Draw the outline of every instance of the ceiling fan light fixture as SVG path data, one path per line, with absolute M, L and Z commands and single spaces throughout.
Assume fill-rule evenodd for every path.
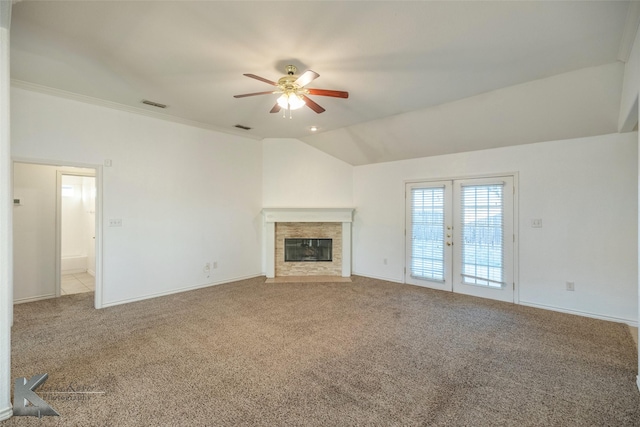
M 291 94 L 289 97 L 289 105 L 291 109 L 297 109 L 301 108 L 305 106 L 305 102 L 302 98 L 302 97 L 296 94 Z
M 281 108 L 286 109 L 295 110 L 301 108 L 305 105 L 305 101 L 299 95 L 294 92 L 287 92 L 289 93 L 284 93 L 277 99 L 277 103 Z
M 286 109 L 288 108 L 288 97 L 286 94 L 282 94 L 277 100 L 277 103 L 281 108 Z

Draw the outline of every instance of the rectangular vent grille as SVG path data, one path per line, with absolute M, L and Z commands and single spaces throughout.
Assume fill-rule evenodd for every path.
M 142 103 L 148 105 L 155 107 L 164 109 L 167 108 L 167 105 L 151 101 L 147 100 L 142 100 Z
M 249 130 L 253 128 L 246 126 L 238 124 L 236 124 L 235 127 L 241 129 L 245 130 Z

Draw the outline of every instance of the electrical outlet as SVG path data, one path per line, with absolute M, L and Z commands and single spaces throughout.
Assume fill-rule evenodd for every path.
M 575 291 L 575 284 L 576 283 L 567 281 L 566 284 L 566 290 L 569 291 Z
M 122 227 L 122 219 L 118 218 L 114 218 L 116 219 L 109 219 L 109 227 Z
M 532 219 L 531 222 L 531 227 L 534 228 L 542 228 L 542 219 Z

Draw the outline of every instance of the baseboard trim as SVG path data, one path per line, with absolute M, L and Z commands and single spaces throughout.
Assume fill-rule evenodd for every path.
M 115 301 L 102 304 L 102 308 L 110 307 L 154 298 L 171 295 L 184 292 L 200 289 L 218 285 L 264 276 L 265 275 L 261 273 L 233 278 L 225 280 L 181 288 L 163 292 L 145 295 L 139 297 Z
M 373 279 L 386 281 L 395 283 L 404 284 L 404 282 L 395 278 L 391 278 L 367 274 L 363 274 L 355 272 L 351 274 L 358 276 L 369 278 Z
M 519 303 L 520 305 L 543 309 L 553 311 L 569 314 L 592 318 L 620 323 L 624 323 L 630 326 L 638 327 L 638 321 L 629 319 L 622 318 L 611 316 L 602 315 L 583 311 L 567 309 L 559 307 L 535 303 L 520 300 Z
M 11 405 L 0 410 L 0 421 L 3 421 L 8 419 L 12 417 L 13 415 L 13 409 Z
M 48 299 L 54 298 L 56 297 L 55 293 L 53 294 L 45 295 L 33 297 L 23 298 L 14 300 L 13 305 L 18 304 L 33 302 Z

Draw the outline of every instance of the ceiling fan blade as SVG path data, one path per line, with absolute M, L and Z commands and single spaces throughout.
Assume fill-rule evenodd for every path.
M 261 81 L 274 86 L 277 86 L 277 83 L 274 82 L 259 76 L 252 74 L 242 74 L 245 76 Z
M 308 88 L 307 90 L 310 95 L 317 95 L 334 97 L 341 98 L 347 98 L 349 97 L 349 93 L 344 91 L 330 90 L 320 89 L 316 89 Z
M 307 106 L 317 113 L 319 114 L 327 110 L 325 110 L 325 109 L 315 102 L 306 96 L 303 95 L 302 97 L 304 100 Z
M 234 98 L 240 98 L 253 96 L 269 94 L 273 94 L 275 92 L 273 91 L 264 91 L 266 92 L 248 93 L 249 94 L 234 95 Z
M 276 103 L 272 109 L 271 108 L 270 113 L 276 113 L 280 111 L 281 109 L 281 107 Z
M 294 83 L 300 86 L 303 87 L 308 84 L 312 81 L 319 77 L 319 74 L 311 70 L 307 70 L 301 75 L 298 78 Z

